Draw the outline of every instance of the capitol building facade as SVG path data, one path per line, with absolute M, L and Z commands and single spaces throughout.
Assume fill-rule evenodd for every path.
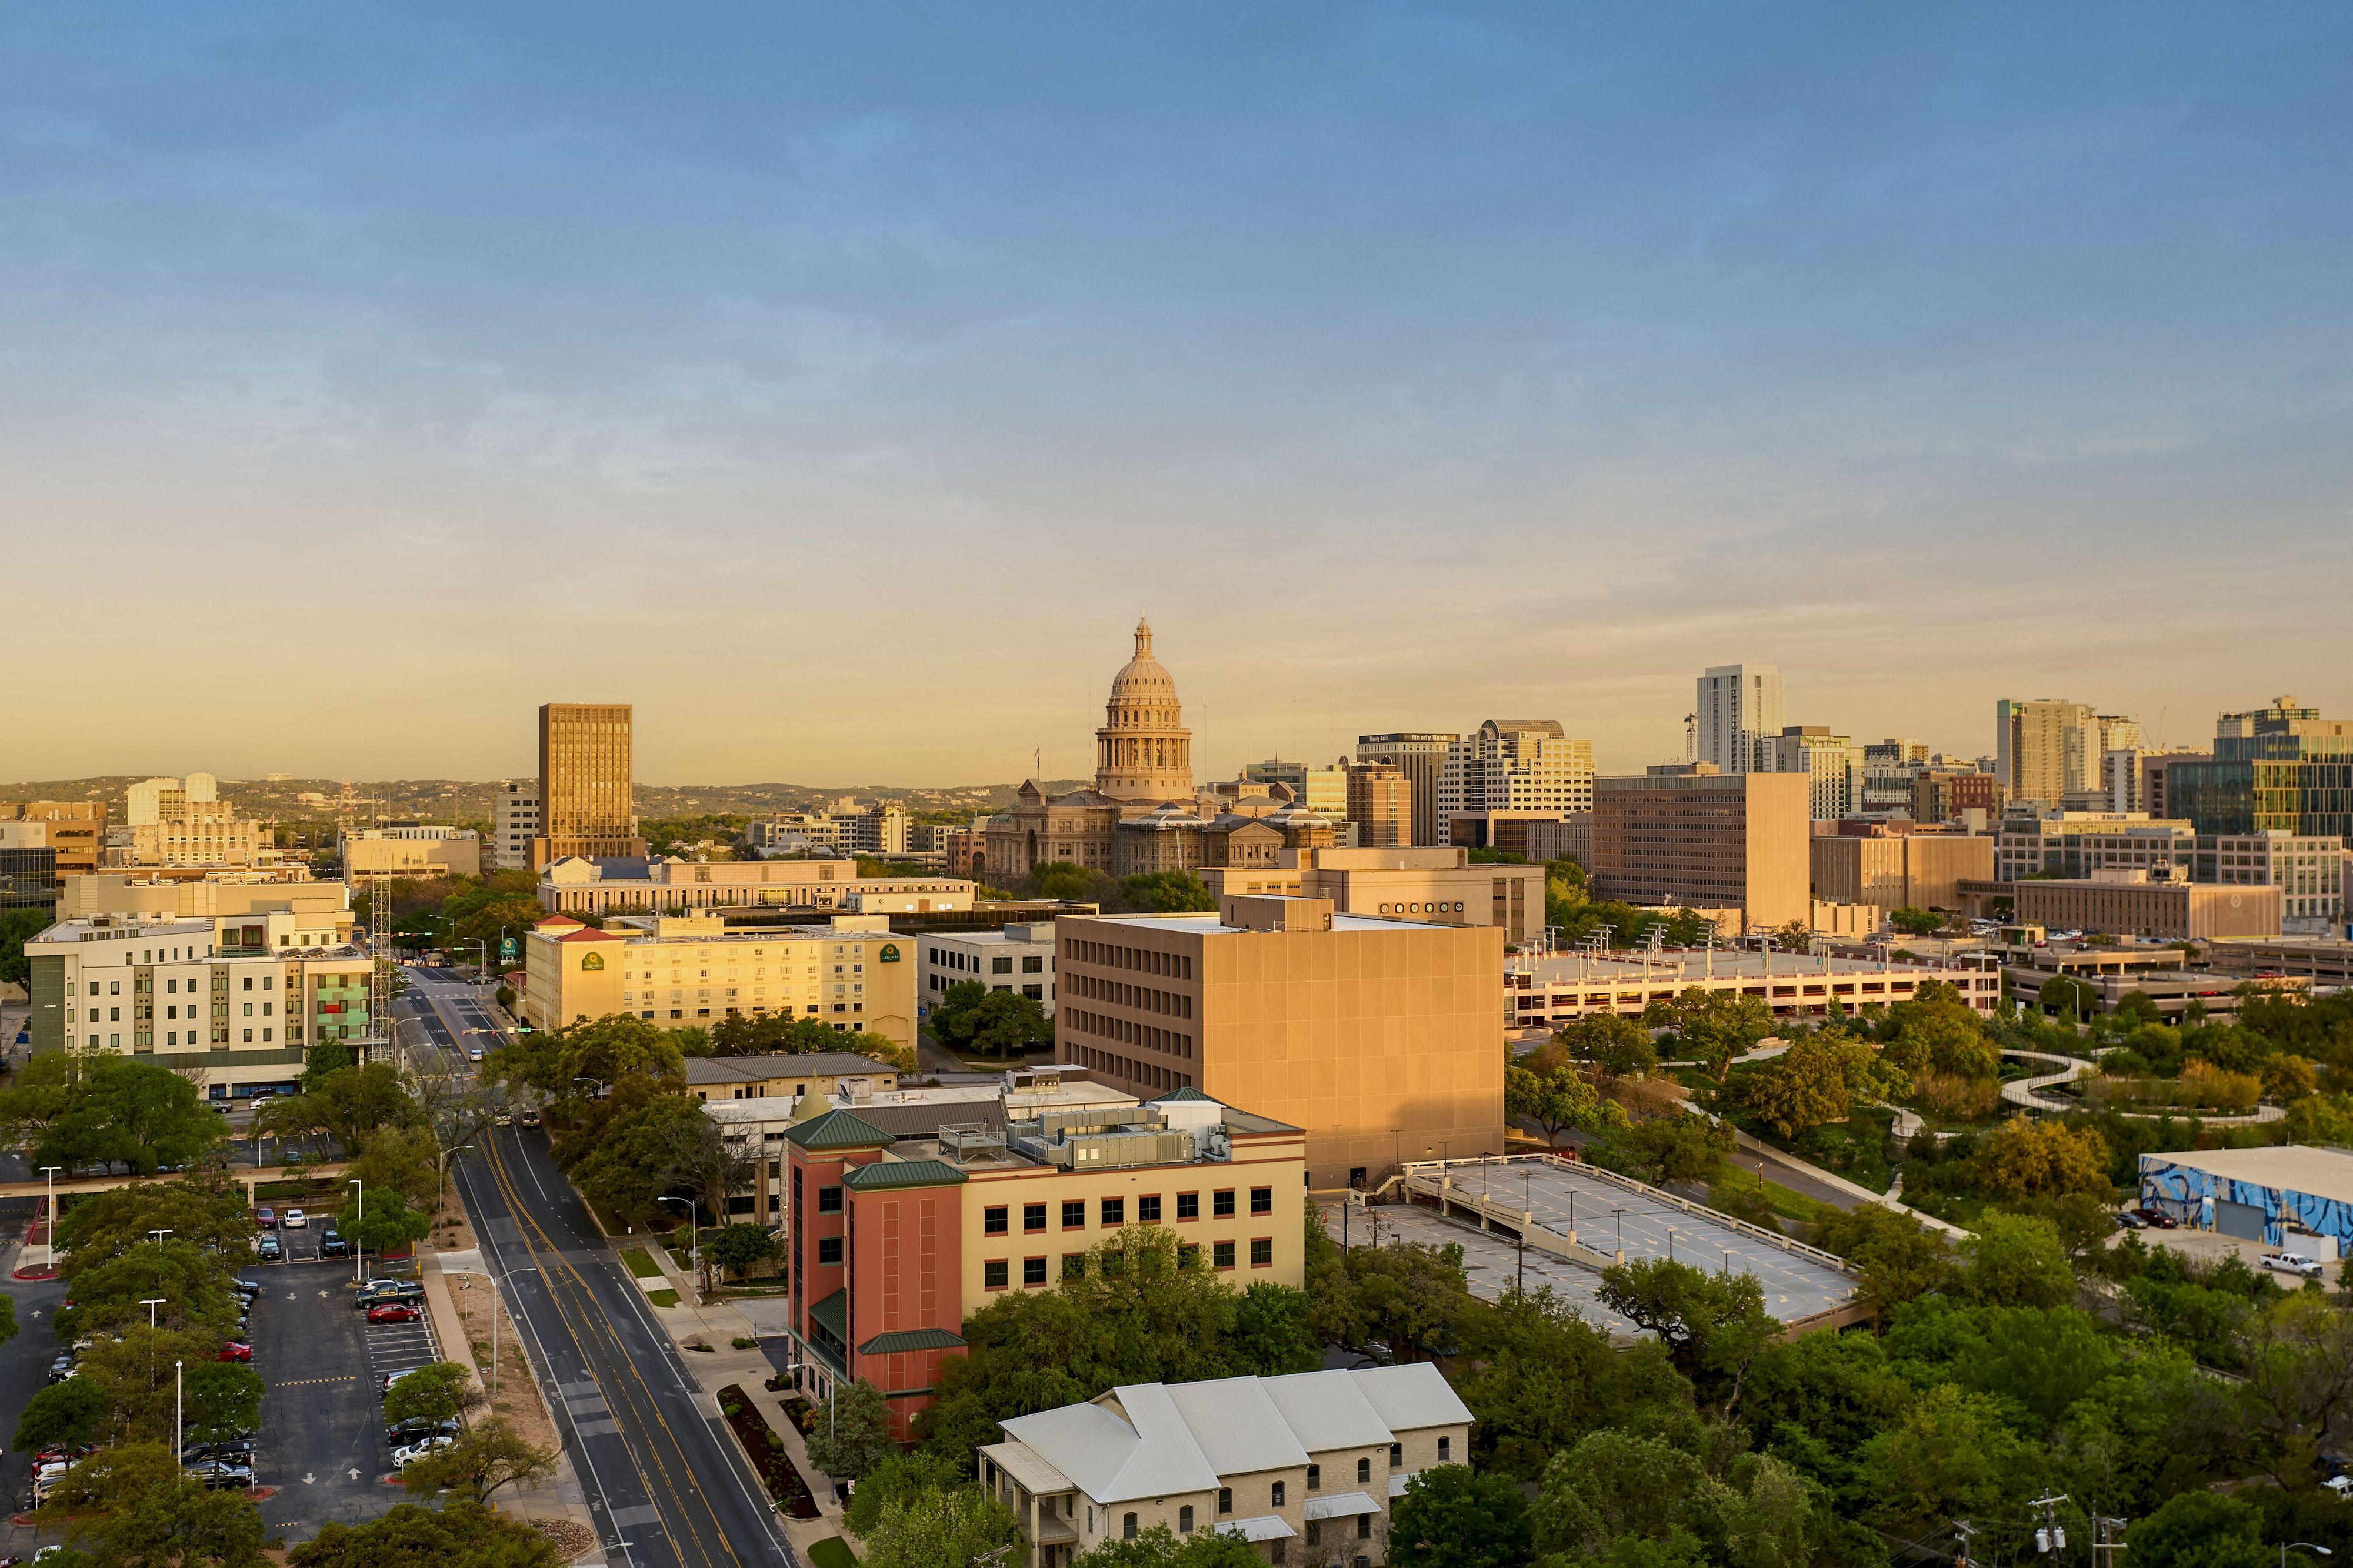
M 1329 847 L 1336 841 L 1336 826 L 1294 802 L 1285 785 L 1245 781 L 1195 789 L 1191 746 L 1174 679 L 1155 656 L 1149 621 L 1138 620 L 1133 656 L 1113 679 L 1097 739 L 1094 786 L 1051 797 L 1035 777 L 1023 783 L 1014 806 L 988 820 L 985 832 L 987 881 L 1011 889 L 1039 865 L 1066 862 L 1116 877 L 1218 867 L 1273 867 L 1282 850 Z

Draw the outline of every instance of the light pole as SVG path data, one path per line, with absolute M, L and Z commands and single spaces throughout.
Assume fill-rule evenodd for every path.
M 691 1229 L 690 1268 L 693 1278 L 693 1306 L 700 1307 L 699 1242 L 699 1212 L 696 1205 L 689 1200 L 668 1196 L 664 1196 L 658 1201 L 681 1205 L 689 1208 Z
M 491 1313 L 491 1331 L 492 1360 L 491 1390 L 493 1400 L 499 1389 L 499 1353 L 498 1314 L 501 1306 L 498 1293 L 498 1282 L 512 1276 L 540 1271 L 535 1265 L 508 1271 L 504 1276 L 486 1269 L 456 1271 L 470 1276 L 479 1273 L 493 1281 L 493 1296 Z
M 175 1360 L 175 1405 L 174 1453 L 176 1461 L 185 1452 L 183 1361 Z
M 174 1233 L 171 1227 L 151 1228 L 147 1233 L 152 1241 L 159 1245 L 164 1237 Z
M 157 1328 L 156 1310 L 161 1304 L 164 1304 L 169 1299 L 142 1299 L 135 1304 L 149 1306 L 152 1331 Z
M 364 1179 L 354 1178 L 346 1183 L 358 1188 L 356 1214 L 354 1224 L 354 1284 L 359 1284 L 364 1278 L 364 1246 L 361 1228 L 364 1220 Z
M 2323 1557 L 2333 1556 L 2332 1549 L 2306 1542 L 2284 1542 L 2280 1549 L 2280 1561 L 2283 1568 L 2286 1562 L 2286 1552 L 2292 1548 L 2308 1550 Z
M 56 1247 L 55 1237 L 57 1213 L 54 1193 L 54 1175 L 64 1168 L 60 1166 L 42 1167 L 47 1181 L 47 1212 L 48 1244 L 54 1256 Z
M 599 1092 L 597 1097 L 601 1098 L 608 1086 L 607 1080 L 589 1076 L 576 1075 L 571 1080 L 575 1082 L 587 1081 L 596 1085 Z

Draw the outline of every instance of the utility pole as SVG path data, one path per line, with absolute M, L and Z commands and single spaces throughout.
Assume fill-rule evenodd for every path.
M 2094 1561 L 2094 1568 L 2101 1568 L 2100 1552 L 2114 1553 L 2126 1549 L 2117 1538 L 2126 1526 L 2124 1519 L 2101 1516 L 2095 1513 L 2091 1517 L 2095 1537 L 2091 1549 Z M 2114 1558 L 2111 1554 L 2105 1568 L 2114 1568 Z
M 1960 1537 L 1960 1542 L 1955 1560 L 1955 1568 L 1971 1568 L 1970 1548 L 1974 1535 L 1978 1532 L 1978 1528 L 1967 1520 L 1956 1520 L 1953 1523 L 1954 1531 Z
M 2058 1505 L 2071 1500 L 2065 1494 L 2046 1494 L 2028 1503 L 2028 1507 L 2040 1510 L 2041 1521 L 2033 1534 L 2038 1553 L 2047 1554 L 2054 1550 L 2063 1551 L 2066 1545 L 2064 1527 L 2056 1520 L 2055 1511 Z

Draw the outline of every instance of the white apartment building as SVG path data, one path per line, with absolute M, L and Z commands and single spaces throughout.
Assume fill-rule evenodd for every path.
M 1390 1510 L 1415 1474 L 1436 1466 L 1469 1463 L 1471 1413 L 1432 1363 L 1181 1384 L 1122 1385 L 1092 1401 L 1004 1420 L 1005 1440 L 980 1448 L 982 1485 L 1014 1514 L 1021 1529 L 1017 1561 L 1029 1568 L 1067 1568 L 1082 1552 L 1164 1525 L 1181 1539 L 1198 1531 L 1224 1531 L 1262 1547 L 1270 1563 L 1372 1565 L 1387 1563 Z
M 2287 929 L 2309 932 L 2325 928 L 2344 912 L 2345 850 L 2342 838 L 2332 836 L 2298 836 L 2280 829 L 2246 834 L 2200 836 L 2196 839 L 2194 879 L 2200 882 L 2280 888 L 2283 896 L 2283 922 L 2297 922 Z
M 198 1077 L 211 1099 L 225 1100 L 259 1086 L 290 1088 L 302 1070 L 306 1047 L 326 1041 L 357 1042 L 369 1036 L 368 991 L 372 963 L 349 945 L 305 946 L 336 931 L 332 910 L 291 907 L 205 919 L 100 915 L 61 921 L 26 943 L 31 983 L 33 1049 L 122 1053 Z
M 124 824 L 131 826 L 153 826 L 167 816 L 176 815 L 189 803 L 213 804 L 218 801 L 217 781 L 213 775 L 199 773 L 185 777 L 153 777 L 128 786 Z
M 1052 1011 L 1055 1005 L 1054 972 L 1055 930 L 1053 922 L 1010 923 L 1001 930 L 925 934 L 910 940 L 919 944 L 918 1011 L 927 1016 L 954 984 L 967 981 L 981 983 L 992 990 L 1012 990 Z
M 531 840 L 542 834 L 542 809 L 535 781 L 502 781 L 494 790 L 491 858 L 498 869 L 531 869 Z
M 754 850 L 789 848 L 798 852 L 813 846 L 839 850 L 849 848 L 849 826 L 847 819 L 821 813 L 786 813 L 768 820 L 751 823 L 746 828 L 746 840 Z
M 2149 873 L 2152 880 L 2168 880 L 2178 871 L 2185 880 L 2191 872 L 2197 835 L 2188 821 L 2151 819 L 2142 813 L 2055 811 L 2035 816 L 2013 816 L 2002 819 L 1996 832 L 1994 878 L 2001 881 L 2044 875 L 2071 879 L 2089 878 L 2096 870 L 2138 870 Z
M 1489 720 L 1476 732 L 1449 745 L 1439 778 L 1436 829 L 1440 845 L 1451 843 L 1451 826 L 1456 816 L 1482 813 L 1523 813 L 1561 817 L 1592 811 L 1594 770 L 1591 741 L 1567 737 L 1561 725 L 1555 721 Z
M 1808 774 L 1810 778 L 1810 816 L 1815 820 L 1831 820 L 1860 813 L 1864 770 L 1862 752 L 1847 736 L 1834 735 L 1822 726 L 1785 726 L 1778 734 L 1759 739 L 1757 771 Z M 1907 807 L 1909 795 L 1907 774 L 1905 798 Z
M 1757 771 L 1757 743 L 1764 738 L 1780 733 L 1785 722 L 1783 678 L 1777 666 L 1739 664 L 1708 668 L 1697 680 L 1694 716 L 1695 761 L 1713 763 L 1720 772 L 1730 774 Z

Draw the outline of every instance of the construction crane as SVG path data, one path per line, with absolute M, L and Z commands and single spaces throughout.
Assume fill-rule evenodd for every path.
M 381 879 L 372 890 L 369 918 L 369 944 L 371 960 L 369 1024 L 367 1035 L 361 1043 L 363 1062 L 371 1064 L 381 1062 L 397 1065 L 396 1035 L 392 1015 L 394 983 L 392 892 L 390 879 Z

